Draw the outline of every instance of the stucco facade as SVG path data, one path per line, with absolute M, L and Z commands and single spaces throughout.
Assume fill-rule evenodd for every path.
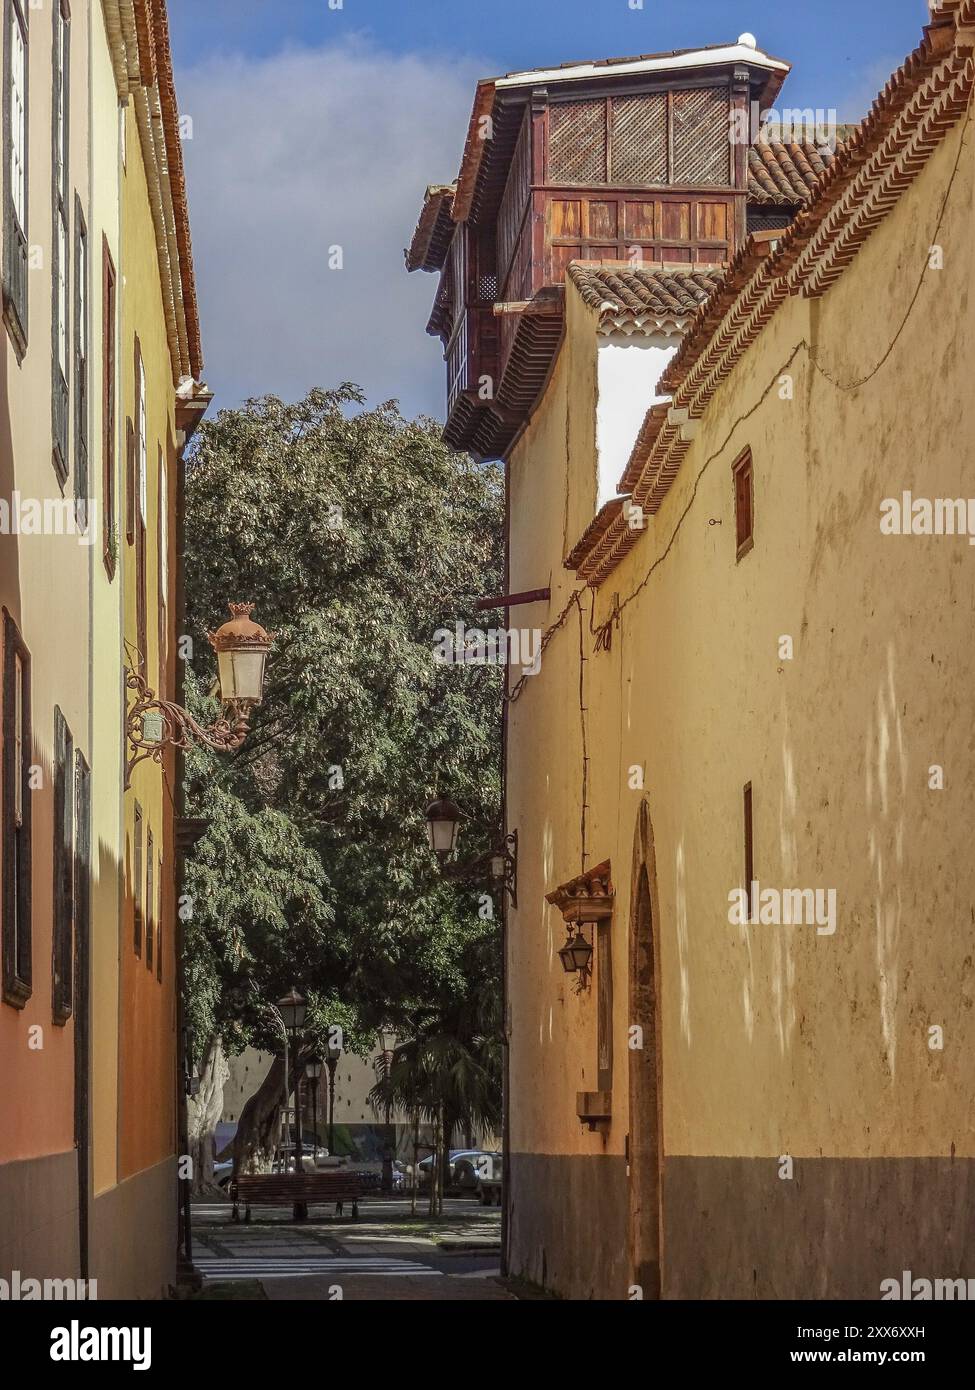
M 626 555 L 584 588 L 562 564 L 594 517 L 598 477 L 597 316 L 567 283 L 565 338 L 546 391 L 510 456 L 510 592 L 551 586 L 550 602 L 510 611 L 511 625 L 558 629 L 508 713 L 507 825 L 519 833 L 518 907 L 509 913 L 509 1269 L 571 1298 L 878 1298 L 886 1276 L 970 1277 L 975 1267 L 975 1132 L 972 1125 L 974 879 L 966 843 L 975 773 L 970 729 L 972 552 L 964 536 L 882 535 L 884 498 L 966 498 L 972 491 L 966 444 L 975 434 L 975 403 L 967 386 L 974 325 L 968 289 L 975 266 L 971 119 L 947 120 L 937 145 L 824 296 L 786 296 L 712 394 L 669 490 Z M 605 859 L 611 861 L 615 911 L 585 988 L 558 959 L 566 924 L 544 895 Z M 753 878 L 763 887 L 836 890 L 835 932 L 808 925 L 734 925 L 728 895 L 744 882 L 743 789 L 751 785 Z M 753 457 L 754 545 L 737 559 L 733 463 L 749 447 Z M 589 1131 L 576 1116 L 576 1092 L 611 1090 L 611 1116 Z M 601 994 L 612 1065 L 597 1062 Z
M 99 1297 L 159 1297 L 175 1279 L 177 1254 L 176 773 L 174 758 L 140 765 L 126 786 L 126 669 L 138 670 L 157 694 L 177 699 L 176 641 L 180 578 L 177 549 L 183 444 L 210 397 L 197 381 L 201 363 L 164 0 L 108 1 L 52 13 L 19 6 L 28 37 L 26 205 L 29 212 L 26 312 L 10 317 L 18 292 L 6 269 L 0 498 L 87 499 L 85 535 L 0 535 L 0 599 L 18 633 L 17 670 L 27 672 L 15 700 L 4 678 L 2 809 L 5 845 L 0 871 L 12 884 L 11 826 L 30 852 L 29 939 L 17 957 L 17 928 L 3 881 L 4 998 L 0 1008 L 0 1275 L 94 1279 Z M 57 184 L 57 33 L 69 54 L 67 193 Z M 33 777 L 23 824 L 7 769 L 24 732 Z M 58 201 L 52 218 L 52 185 L 68 211 L 69 282 L 61 302 L 56 291 Z M 67 363 L 67 444 L 59 449 L 58 361 Z M 54 767 L 67 738 L 71 779 Z M 135 853 L 136 804 L 141 812 L 142 853 Z M 135 901 L 139 902 L 142 941 L 136 951 Z M 11 92 L 9 62 L 4 71 L 6 105 Z M 18 961 L 33 979 L 17 979 Z
M 53 971 L 55 916 L 56 710 L 62 717 L 76 753 L 91 767 L 91 601 L 97 519 L 89 518 L 88 534 L 57 534 L 53 525 L 15 530 L 16 499 L 73 507 L 79 462 L 78 419 L 69 409 L 65 449 L 56 462 L 52 387 L 57 331 L 53 148 L 56 23 L 50 5 L 38 12 L 25 5 L 17 15 L 24 47 L 27 93 L 25 195 L 21 208 L 26 251 L 26 288 L 14 331 L 9 277 L 5 275 L 6 328 L 0 327 L 0 494 L 8 510 L 0 540 L 0 593 L 6 637 L 15 628 L 23 643 L 28 670 L 31 784 L 30 799 L 29 983 L 7 967 L 0 1011 L 0 1054 L 4 1079 L 0 1101 L 0 1270 L 19 1268 L 24 1276 L 70 1275 L 78 1272 L 80 1242 L 78 1117 L 74 1111 L 76 1036 L 85 1025 L 83 993 L 57 1000 Z M 70 22 L 70 84 L 63 110 L 67 128 L 65 177 L 61 192 L 68 220 L 68 305 L 74 296 L 76 234 L 90 202 L 88 150 L 88 22 L 85 7 L 79 7 Z M 11 61 L 12 4 L 7 4 L 0 49 L 6 65 Z M 3 681 L 9 679 L 10 646 L 5 642 Z M 0 874 L 11 878 L 12 861 L 3 854 Z M 10 167 L 4 169 L 3 199 L 10 197 Z M 1 877 L 9 942 L 10 906 Z M 9 842 L 10 820 L 5 818 L 3 836 Z

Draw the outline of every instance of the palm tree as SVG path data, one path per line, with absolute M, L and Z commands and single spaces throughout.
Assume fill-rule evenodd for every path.
M 377 1081 L 369 1094 L 369 1101 L 378 1109 L 386 1106 L 408 1113 L 415 1127 L 421 1120 L 434 1126 L 437 1182 L 431 1184 L 431 1214 L 442 1212 L 442 1193 L 449 1176 L 449 1152 L 452 1135 L 458 1126 L 469 1132 L 497 1133 L 501 1124 L 501 1044 L 499 1036 L 477 1034 L 465 1040 L 440 1026 L 448 1020 L 437 1020 L 416 1036 L 397 1045 L 391 1055 L 381 1057 L 377 1064 Z

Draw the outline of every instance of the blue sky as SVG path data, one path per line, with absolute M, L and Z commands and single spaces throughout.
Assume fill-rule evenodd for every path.
M 222 406 L 265 391 L 289 397 L 349 378 L 360 383 L 373 403 L 397 396 L 408 413 L 442 414 L 444 371 L 438 342 L 423 331 L 435 287 L 432 275 L 404 273 L 401 253 L 411 234 L 425 184 L 455 175 L 476 79 L 515 69 L 728 41 L 749 30 L 763 49 L 794 64 L 781 99 L 782 106 L 836 108 L 840 120 L 860 118 L 891 72 L 917 43 L 927 16 L 927 0 L 818 0 L 805 6 L 770 0 L 691 0 L 665 5 L 656 0 L 584 0 L 347 0 L 333 10 L 327 0 L 169 0 L 180 108 L 194 120 L 185 148 L 208 380 Z M 342 246 L 342 270 L 328 269 L 328 247 Z

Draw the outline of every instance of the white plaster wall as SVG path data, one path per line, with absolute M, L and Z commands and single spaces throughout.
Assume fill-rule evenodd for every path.
M 651 405 L 664 398 L 656 394 L 656 385 L 681 342 L 680 336 L 654 335 L 650 337 L 616 334 L 599 340 L 597 360 L 597 398 L 596 421 L 597 465 L 597 509 L 618 495 L 618 485 L 646 414 Z

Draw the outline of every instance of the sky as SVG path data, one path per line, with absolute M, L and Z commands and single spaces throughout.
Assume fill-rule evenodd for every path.
M 730 42 L 751 31 L 764 51 L 793 63 L 779 105 L 835 109 L 839 120 L 860 120 L 891 73 L 917 44 L 928 15 L 927 0 L 819 0 L 807 5 L 784 5 L 778 0 L 454 0 L 169 0 L 177 90 L 188 136 L 184 146 L 207 379 L 220 409 L 266 393 L 297 400 L 311 387 L 358 382 L 372 404 L 398 398 L 405 413 L 444 416 L 445 371 L 440 342 L 424 333 L 437 282 L 433 274 L 405 272 L 402 252 L 412 235 L 426 186 L 456 177 L 477 78 L 565 62 Z

